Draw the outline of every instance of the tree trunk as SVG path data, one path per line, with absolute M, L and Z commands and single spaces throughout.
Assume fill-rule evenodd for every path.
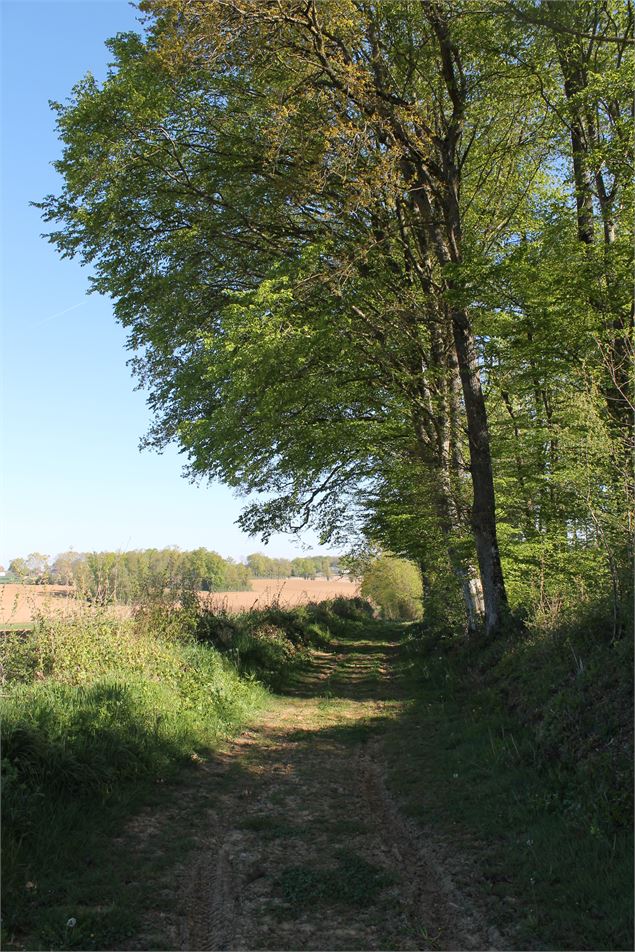
M 494 484 L 487 414 L 481 383 L 474 337 L 466 308 L 448 304 L 446 313 L 451 327 L 466 416 L 473 498 L 471 521 L 481 579 L 485 612 L 486 633 L 494 633 L 500 626 L 507 608 L 507 599 L 497 537 Z M 458 196 L 459 192 L 458 171 L 449 158 L 445 164 L 447 171 L 447 184 L 442 210 L 423 179 L 417 180 L 413 196 L 426 232 L 419 241 L 423 244 L 430 243 L 442 268 L 461 263 L 461 223 Z M 448 297 L 454 301 L 462 291 L 449 277 L 446 282 Z
M 415 416 L 414 423 L 420 455 L 424 463 L 434 471 L 436 475 L 433 498 L 436 512 L 445 544 L 451 570 L 458 582 L 463 600 L 468 632 L 475 633 L 480 626 L 483 613 L 483 608 L 474 589 L 472 573 L 461 554 L 457 545 L 457 537 L 461 532 L 460 517 L 453 499 L 450 475 L 450 458 L 448 452 L 449 444 L 441 426 L 439 432 L 439 443 L 435 448 L 431 447 L 421 423 Z
M 580 47 L 571 47 L 555 29 L 552 34 L 557 51 L 563 79 L 563 85 L 570 116 L 569 124 L 577 215 L 577 231 L 580 242 L 589 246 L 596 245 L 596 233 L 594 219 L 594 194 L 599 204 L 605 253 L 604 288 L 591 288 L 589 299 L 591 306 L 602 314 L 607 336 L 607 346 L 603 356 L 606 365 L 603 391 L 611 421 L 619 436 L 626 459 L 630 460 L 634 449 L 632 430 L 633 419 L 631 370 L 633 357 L 632 344 L 633 319 L 621 308 L 611 263 L 611 249 L 616 237 L 616 226 L 613 203 L 618 187 L 617 180 L 609 192 L 602 168 L 594 154 L 601 152 L 601 143 L 597 129 L 597 107 L 579 101 L 589 90 L 588 66 L 591 56 L 593 43 L 584 50 Z
M 471 521 L 476 547 L 482 585 L 485 611 L 485 626 L 488 633 L 494 633 L 500 626 L 507 608 L 507 599 L 497 538 L 494 485 L 487 417 L 476 357 L 476 351 L 468 316 L 465 310 L 456 308 L 451 311 L 454 338 L 466 412 L 473 494 Z

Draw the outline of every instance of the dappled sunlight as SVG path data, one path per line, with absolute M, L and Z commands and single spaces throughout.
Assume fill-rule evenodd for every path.
M 285 695 L 309 698 L 322 695 L 328 698 L 341 698 L 353 701 L 382 701 L 399 700 L 403 698 L 403 685 L 396 677 L 394 666 L 399 650 L 402 629 L 397 626 L 390 629 L 394 639 L 387 639 L 385 625 L 378 629 L 376 638 L 370 637 L 372 626 L 367 626 L 365 631 L 357 638 L 334 637 L 327 651 L 313 652 L 310 664 L 290 680 L 285 689 Z
M 450 884 L 441 881 L 419 833 L 400 815 L 385 789 L 378 743 L 390 724 L 398 722 L 409 703 L 408 693 L 395 674 L 402 628 L 369 623 L 354 636 L 334 638 L 327 648 L 312 651 L 310 660 L 255 724 L 200 767 L 198 785 L 215 790 L 213 809 L 198 836 L 200 851 L 193 867 L 185 872 L 181 911 L 172 924 L 174 935 L 180 937 L 180 948 L 439 949 L 493 947 L 474 919 L 456 911 L 467 907 Z

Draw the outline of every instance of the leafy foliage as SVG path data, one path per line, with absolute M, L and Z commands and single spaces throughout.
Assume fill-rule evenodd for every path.
M 388 620 L 412 620 L 420 618 L 422 611 L 423 592 L 421 578 L 416 566 L 406 560 L 385 554 L 372 560 L 364 567 L 361 585 L 361 594 L 378 606 L 382 617 Z
M 430 615 L 448 600 L 451 618 L 472 631 L 504 629 L 508 606 L 524 618 L 610 590 L 612 632 L 622 634 L 632 582 L 626 569 L 632 557 L 632 260 L 633 19 L 629 4 L 580 1 L 546 7 L 525 0 L 410 4 L 306 3 L 227 0 L 183 6 L 178 0 L 145 0 L 145 35 L 123 34 L 109 41 L 114 63 L 103 85 L 87 75 L 56 113 L 64 150 L 56 166 L 64 181 L 60 193 L 40 203 L 58 249 L 91 265 L 95 290 L 113 297 L 155 418 L 146 442 L 158 448 L 177 441 L 195 478 L 217 478 L 252 496 L 241 517 L 243 527 L 264 537 L 313 525 L 326 540 L 356 537 L 408 558 L 420 566 Z

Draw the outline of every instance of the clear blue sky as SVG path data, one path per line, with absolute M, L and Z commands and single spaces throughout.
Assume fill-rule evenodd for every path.
M 77 262 L 61 261 L 52 247 L 39 236 L 44 229 L 37 210 L 28 203 L 58 189 L 57 175 L 49 164 L 60 152 L 48 100 L 65 100 L 71 88 L 89 69 L 99 79 L 105 75 L 108 54 L 103 41 L 117 32 L 135 29 L 136 10 L 122 0 L 16 0 L 0 0 L 2 19 L 2 190 L 3 210 L 2 285 L 2 420 L 2 523 L 0 527 L 0 563 L 36 550 L 52 556 L 63 550 L 122 549 L 178 545 L 182 548 L 206 546 L 234 559 L 264 548 L 259 540 L 243 535 L 234 524 L 241 506 L 225 486 L 192 485 L 181 476 L 182 459 L 174 448 L 161 455 L 137 449 L 151 419 L 142 393 L 136 392 L 128 367 L 124 333 L 114 320 L 109 300 L 86 294 L 87 275 Z M 265 550 L 272 555 L 301 554 L 303 546 L 291 537 L 276 536 Z M 321 551 L 309 534 L 302 541 L 314 551 Z

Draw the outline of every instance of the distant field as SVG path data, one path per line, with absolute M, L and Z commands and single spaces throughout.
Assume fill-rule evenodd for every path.
M 278 580 L 256 579 L 251 581 L 252 591 L 203 594 L 212 606 L 232 612 L 237 612 L 255 607 L 263 607 L 277 600 L 282 604 L 290 606 L 342 596 L 351 597 L 359 593 L 359 584 L 346 579 L 323 579 L 307 580 L 296 578 Z M 67 586 L 6 584 L 0 587 L 0 624 L 14 626 L 30 622 L 39 615 L 56 616 L 72 613 L 77 607 L 78 603 L 71 588 Z M 125 613 L 128 609 L 119 606 L 118 612 Z
M 61 615 L 71 612 L 77 605 L 72 589 L 66 586 L 50 585 L 38 585 L 4 584 L 0 589 L 0 623 L 7 625 L 14 625 L 31 622 L 37 615 Z
M 239 592 L 215 593 L 206 596 L 212 605 L 224 608 L 228 611 L 235 612 L 246 610 L 255 607 L 261 608 L 276 600 L 287 606 L 293 606 L 309 602 L 335 598 L 339 596 L 352 597 L 359 593 L 359 584 L 348 579 L 324 579 L 306 580 L 298 578 L 278 579 L 251 579 L 251 591 Z

